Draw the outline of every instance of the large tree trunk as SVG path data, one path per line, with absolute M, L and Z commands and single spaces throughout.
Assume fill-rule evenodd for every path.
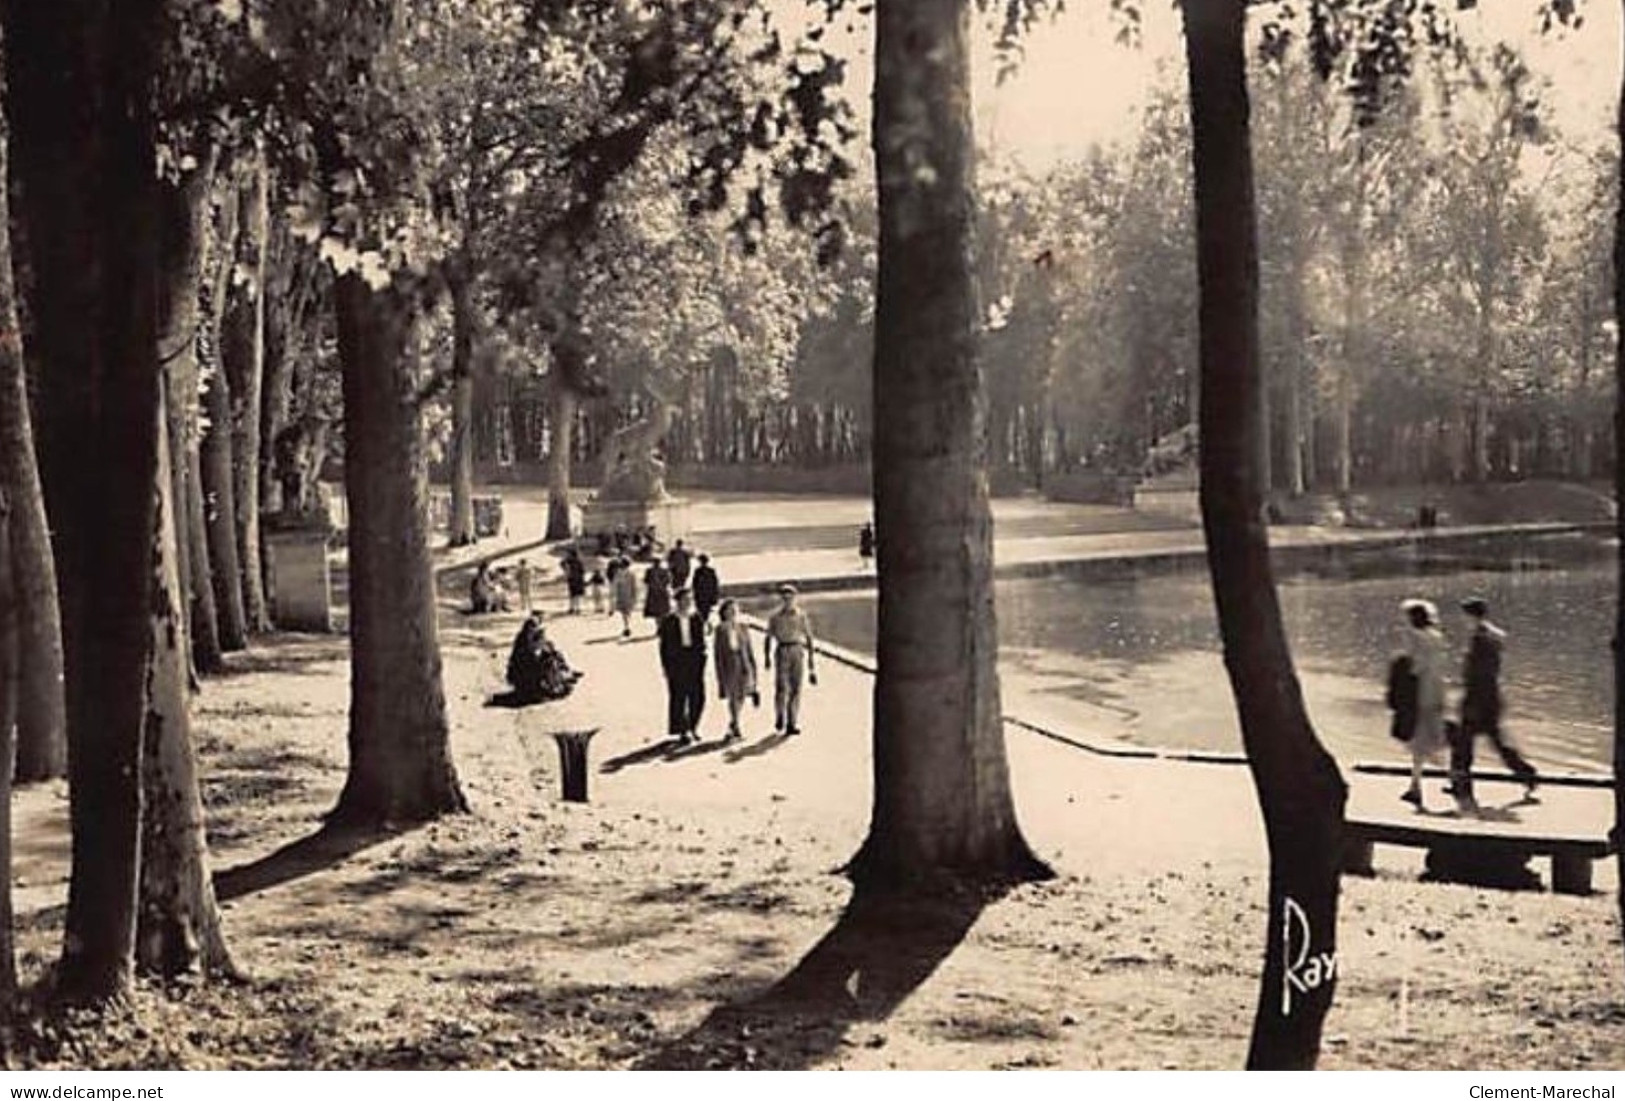
M 345 410 L 345 464 L 349 522 L 352 687 L 349 734 L 349 774 L 331 821 L 344 825 L 376 826 L 420 821 L 467 808 L 451 759 L 426 518 L 426 463 L 416 395 L 417 331 L 413 307 L 393 291 L 373 291 L 359 275 L 349 274 L 337 281 L 336 298 Z
M 549 414 L 552 430 L 547 461 L 549 501 L 547 526 L 544 538 L 551 541 L 571 538 L 570 520 L 572 453 L 577 396 L 560 372 L 555 374 L 549 387 L 550 406 Z
M 266 249 L 268 245 L 268 172 L 262 152 L 253 157 L 240 195 L 241 225 L 238 250 L 248 277 L 230 288 L 221 344 L 221 364 L 228 379 L 231 413 L 233 504 L 235 539 L 240 571 L 239 584 L 247 630 L 259 634 L 271 630 L 262 565 L 260 523 L 261 405 L 264 359 Z
M 49 4 L 10 0 L 4 6 L 10 106 L 33 285 L 33 352 L 40 361 L 42 469 L 60 577 L 68 707 L 72 866 L 57 994 L 70 1002 L 104 1002 L 125 994 L 132 974 L 141 811 L 140 765 L 150 627 L 150 541 L 129 535 L 152 531 L 156 469 L 158 207 L 152 89 L 162 6 L 157 0 L 57 0 Z
M 179 186 L 164 185 L 159 196 L 163 210 L 160 234 L 162 285 L 159 348 L 165 388 L 166 431 L 170 457 L 167 467 L 171 480 L 172 519 L 176 526 L 176 549 L 184 608 L 191 609 L 196 601 L 191 588 L 194 571 L 187 518 L 189 454 L 196 429 L 198 299 L 202 267 L 207 200 L 213 181 L 217 152 L 211 147 L 203 165 L 189 173 Z M 188 639 L 188 681 L 196 670 L 218 672 L 221 667 L 217 635 L 208 649 L 191 642 L 193 624 L 183 622 L 183 633 Z
M 455 547 L 470 545 L 478 541 L 473 506 L 474 465 L 472 419 L 473 414 L 476 319 L 466 259 L 458 263 L 449 281 L 453 328 L 452 355 L 452 434 L 449 466 L 450 510 L 449 545 Z
M 1264 489 L 1257 463 L 1259 423 L 1258 259 L 1245 66 L 1245 0 L 1184 0 L 1191 105 L 1200 291 L 1200 436 L 1201 506 L 1225 660 L 1266 828 L 1270 865 L 1264 968 L 1247 1064 L 1250 1069 L 1313 1068 L 1335 983 L 1335 953 L 1345 785 L 1310 726 L 1282 624 L 1261 508 Z
M 157 502 L 152 531 L 149 623 L 152 639 L 147 691 L 149 700 L 144 736 L 142 779 L 144 793 L 139 912 L 136 959 L 141 971 L 168 979 L 201 968 L 208 974 L 236 974 L 224 939 L 211 878 L 189 717 L 184 634 L 171 454 L 167 437 L 168 411 L 160 411 L 158 472 L 155 487 Z
M 225 366 L 222 346 L 224 306 L 230 289 L 237 229 L 237 196 L 234 188 L 225 188 L 214 232 L 204 316 L 200 359 L 206 374 L 203 407 L 208 423 L 200 442 L 201 467 L 209 557 L 220 641 L 225 652 L 243 650 L 247 644 L 247 618 L 241 583 L 242 573 L 237 543 L 230 381 Z
M 1001 720 L 992 569 L 992 521 L 988 498 L 986 400 L 977 359 L 979 313 L 973 276 L 973 150 L 968 48 L 969 4 L 964 0 L 920 0 L 878 6 L 874 136 L 879 184 L 880 236 L 874 379 L 875 421 L 886 426 L 877 440 L 873 475 L 877 523 L 880 528 L 878 670 L 874 693 L 874 804 L 870 833 L 850 870 L 859 887 L 880 888 L 939 880 L 1000 885 L 1052 874 L 1031 851 L 1016 821 Z
M 9 627 L 16 632 L 17 679 L 14 703 L 16 782 L 25 783 L 63 776 L 67 768 L 67 724 L 64 685 L 64 660 L 56 571 L 34 442 L 14 280 L 12 249 L 7 222 L 0 218 L 0 327 L 5 335 L 0 337 L 0 488 L 9 503 L 8 546 L 0 546 L 0 552 L 9 551 L 8 563 L 17 602 Z M 7 170 L 4 138 L 0 135 L 0 212 L 7 209 Z M 0 746 L 0 773 L 11 759 L 9 743 Z M 8 967 L 11 957 L 8 939 L 0 968 Z M 9 600 L 14 590 L 9 586 L 0 590 Z M 0 723 L 9 738 L 12 726 Z M 9 908 L 9 891 L 5 892 L 4 905 Z

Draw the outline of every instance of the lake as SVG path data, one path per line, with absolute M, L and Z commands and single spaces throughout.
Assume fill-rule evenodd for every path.
M 1401 641 L 1400 601 L 1417 595 L 1437 602 L 1452 649 L 1464 647 L 1468 628 L 1456 605 L 1469 594 L 1488 599 L 1493 619 L 1509 633 L 1503 678 L 1511 734 L 1539 763 L 1560 769 L 1606 769 L 1611 758 L 1612 671 L 1610 654 L 1615 598 L 1614 544 L 1598 535 L 1579 534 L 1488 540 L 1470 545 L 1344 551 L 1328 562 L 1277 576 L 1283 612 L 1312 719 L 1325 744 L 1342 761 L 1404 758 L 1403 748 L 1388 737 L 1383 695 L 1386 666 Z M 1171 748 L 1240 751 L 1240 737 L 1222 661 L 1206 566 L 1193 561 L 1188 568 L 1101 579 L 1070 576 L 1001 580 L 996 589 L 1005 713 L 1075 736 Z M 872 591 L 804 596 L 819 637 L 870 655 L 875 647 L 875 599 Z

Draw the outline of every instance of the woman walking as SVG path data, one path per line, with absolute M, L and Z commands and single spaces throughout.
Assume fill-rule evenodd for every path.
M 1415 723 L 1408 744 L 1412 757 L 1412 781 L 1402 799 L 1422 809 L 1424 805 L 1421 783 L 1423 769 L 1447 744 L 1444 726 L 1446 641 L 1438 625 L 1438 613 L 1431 601 L 1412 599 L 1401 604 L 1407 621 L 1404 653 L 1410 660 L 1411 673 L 1415 679 Z
M 644 617 L 659 621 L 672 612 L 672 575 L 669 568 L 657 557 L 645 573 L 644 584 L 645 588 Z
M 722 602 L 718 609 L 719 621 L 715 631 L 714 660 L 719 696 L 727 701 L 729 713 L 729 727 L 724 740 L 731 741 L 741 738 L 739 719 L 746 697 L 759 705 L 756 663 L 745 626 L 739 622 L 736 603 L 730 599 Z
M 621 616 L 623 623 L 622 638 L 631 637 L 631 618 L 638 606 L 638 583 L 630 564 L 623 555 L 615 559 L 610 568 L 614 610 Z

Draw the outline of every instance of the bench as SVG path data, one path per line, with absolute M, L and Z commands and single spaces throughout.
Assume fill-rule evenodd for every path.
M 1344 873 L 1373 875 L 1374 846 L 1378 843 L 1428 849 L 1446 855 L 1454 865 L 1480 864 L 1487 868 L 1520 865 L 1530 857 L 1543 856 L 1550 858 L 1552 891 L 1559 894 L 1584 895 L 1592 891 L 1592 862 L 1610 855 L 1612 847 L 1608 840 L 1536 835 L 1510 837 L 1435 826 L 1410 826 L 1392 822 L 1348 820 L 1345 825 Z
M 1398 798 L 1409 784 L 1408 769 L 1357 765 L 1351 775 L 1345 822 L 1344 872 L 1371 875 L 1374 846 L 1381 844 L 1427 849 L 1429 872 L 1443 879 L 1507 886 L 1525 885 L 1532 877 L 1525 866 L 1530 857 L 1550 858 L 1550 889 L 1561 894 L 1587 894 L 1592 890 L 1592 862 L 1612 854 L 1613 790 L 1603 777 L 1552 777 L 1540 786 L 1538 800 L 1525 799 L 1521 785 L 1504 776 L 1486 775 L 1478 785 L 1480 814 L 1421 813 Z M 1430 802 L 1441 798 L 1431 782 L 1425 785 Z

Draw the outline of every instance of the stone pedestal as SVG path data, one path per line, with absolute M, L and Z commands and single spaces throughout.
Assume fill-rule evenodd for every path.
M 318 530 L 286 530 L 265 533 L 268 564 L 269 600 L 277 629 L 313 632 L 332 632 L 330 573 L 326 534 Z
M 689 503 L 681 498 L 669 498 L 648 502 L 624 501 L 601 501 L 595 498 L 585 504 L 582 516 L 582 536 L 593 537 L 602 532 L 612 532 L 619 526 L 631 531 L 650 526 L 654 526 L 656 538 L 668 547 L 677 539 L 688 539 L 692 534 Z

